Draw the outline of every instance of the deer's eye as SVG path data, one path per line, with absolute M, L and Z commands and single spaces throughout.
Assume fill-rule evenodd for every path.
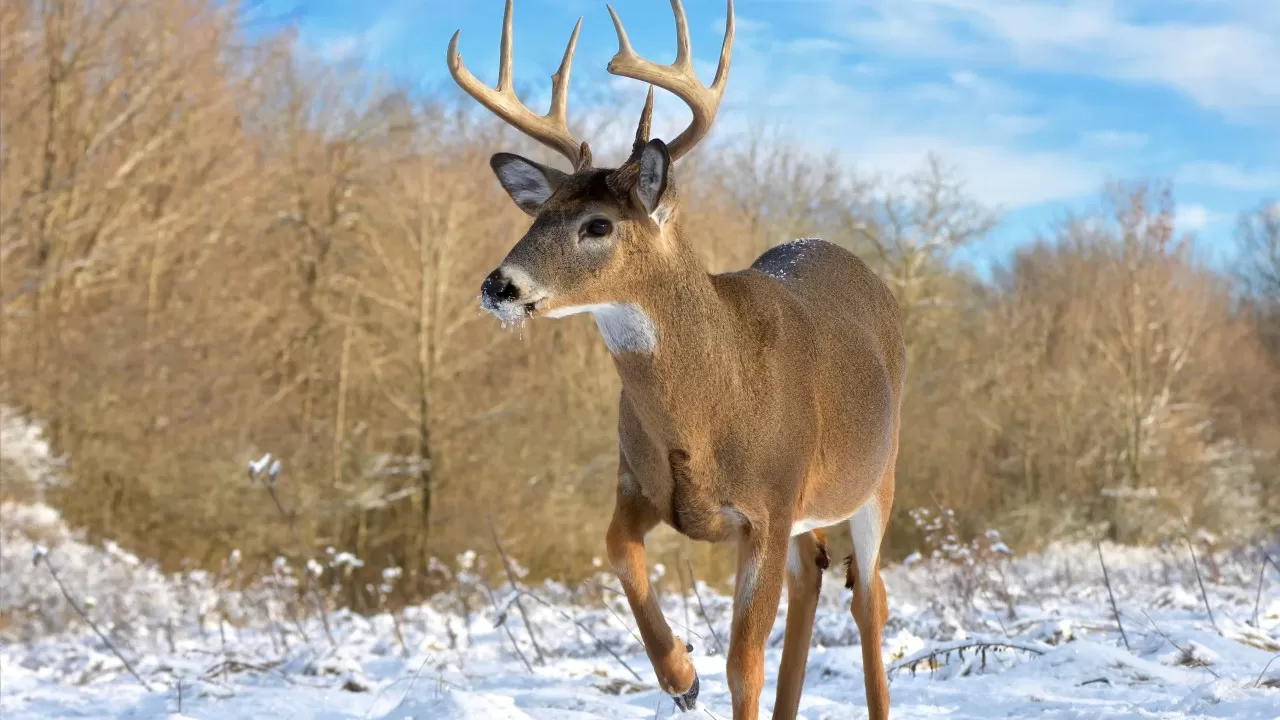
M 599 238 L 606 236 L 612 231 L 612 224 L 608 220 L 600 219 L 593 219 L 584 224 L 580 230 L 580 236 L 584 237 Z

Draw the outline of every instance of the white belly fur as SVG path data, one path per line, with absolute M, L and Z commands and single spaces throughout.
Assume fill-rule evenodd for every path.
M 810 531 L 838 524 L 846 520 L 849 516 L 830 519 L 803 518 L 793 523 L 791 530 L 790 536 L 794 537 Z

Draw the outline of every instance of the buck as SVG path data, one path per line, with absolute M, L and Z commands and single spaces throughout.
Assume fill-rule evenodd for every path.
M 736 543 L 738 560 L 726 673 L 735 720 L 756 719 L 763 682 L 763 655 L 785 580 L 789 601 L 773 718 L 796 717 L 822 575 L 829 562 L 821 528 L 848 520 L 854 545 L 846 570 L 853 616 L 861 634 L 867 706 L 872 719 L 887 718 L 889 700 L 880 644 L 888 606 L 878 569 L 879 549 L 892 504 L 905 360 L 899 309 L 890 291 L 856 255 L 822 240 L 805 239 L 773 247 L 743 271 L 709 275 L 683 228 L 674 165 L 709 133 L 726 86 L 734 31 L 733 3 L 729 0 L 725 35 L 714 81 L 705 88 L 694 75 L 686 19 L 680 0 L 671 0 L 677 34 L 676 62 L 661 66 L 634 54 L 618 15 L 609 7 L 620 49 L 607 65 L 610 73 L 650 84 L 631 155 L 619 168 L 593 168 L 589 146 L 572 138 L 566 125 L 566 94 L 581 18 L 575 26 L 553 82 L 550 111 L 540 117 L 519 102 L 511 87 L 512 2 L 506 1 L 496 90 L 477 80 L 461 63 L 455 33 L 448 47 L 448 66 L 459 87 L 506 122 L 569 159 L 573 171 L 565 172 L 516 155 L 496 153 L 490 163 L 500 183 L 518 207 L 534 218 L 531 227 L 481 285 L 481 306 L 503 321 L 592 313 L 622 382 L 617 416 L 619 453 L 615 507 L 606 538 L 607 554 L 627 597 L 658 682 L 682 710 L 694 709 L 700 683 L 687 645 L 672 634 L 647 577 L 644 537 L 662 521 L 693 540 Z M 669 144 L 649 137 L 654 85 L 678 96 L 692 111 L 692 123 Z

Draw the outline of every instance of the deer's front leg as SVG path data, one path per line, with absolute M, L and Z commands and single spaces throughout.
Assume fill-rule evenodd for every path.
M 739 556 L 730 644 L 727 662 L 727 677 L 732 697 L 734 720 L 755 720 L 758 715 L 758 705 L 764 677 L 763 663 L 765 646 L 777 612 L 784 578 L 788 543 L 788 532 L 750 526 L 744 531 L 739 543 Z
M 607 535 L 608 556 L 626 594 L 647 653 L 662 689 L 674 697 L 682 709 L 692 709 L 697 697 L 697 677 L 684 643 L 674 636 L 661 611 L 657 596 L 649 585 L 645 560 L 644 537 L 660 520 L 658 512 L 642 494 L 626 465 L 620 468 L 615 510 Z

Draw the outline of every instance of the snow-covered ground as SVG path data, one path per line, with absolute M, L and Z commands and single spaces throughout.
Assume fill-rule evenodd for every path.
M 486 588 L 472 572 L 483 557 L 465 556 L 451 563 L 455 590 L 398 613 L 364 616 L 341 611 L 314 612 L 324 594 L 306 592 L 302 604 L 282 601 L 309 570 L 280 563 L 255 582 L 230 558 L 222 572 L 167 576 L 116 547 L 88 545 L 48 506 L 28 500 L 0 505 L 0 718 L 518 718 L 559 719 L 668 717 L 677 710 L 657 688 L 624 601 L 607 575 L 575 587 L 544 583 L 521 586 L 526 625 L 509 582 Z M 1261 549 L 1213 552 L 1203 541 L 1197 551 L 1211 618 L 1185 545 L 1157 548 L 1102 547 L 1126 637 L 1117 628 L 1094 545 L 1061 544 L 1035 555 L 1017 556 L 944 547 L 942 553 L 961 560 L 925 559 L 885 570 L 891 614 L 882 651 L 891 665 L 893 717 L 1205 718 L 1280 719 L 1280 569 L 1262 571 Z M 842 579 L 834 573 L 825 578 L 800 714 L 809 719 L 865 717 L 860 648 Z M 677 633 L 693 642 L 702 685 L 696 717 L 730 718 L 730 700 L 716 636 L 726 638 L 730 600 L 703 585 L 685 595 L 669 570 L 663 579 L 665 612 Z M 12 473 L 14 453 L 39 438 L 4 415 L 0 447 Z M 781 609 L 766 658 L 765 710 L 771 707 L 782 634 Z M 110 640 L 110 647 L 70 608 L 52 573 Z M 311 564 L 324 581 L 351 560 L 336 554 Z M 56 466 L 26 458 L 24 472 L 56 473 Z M 134 667 L 137 678 L 128 671 L 112 646 Z

